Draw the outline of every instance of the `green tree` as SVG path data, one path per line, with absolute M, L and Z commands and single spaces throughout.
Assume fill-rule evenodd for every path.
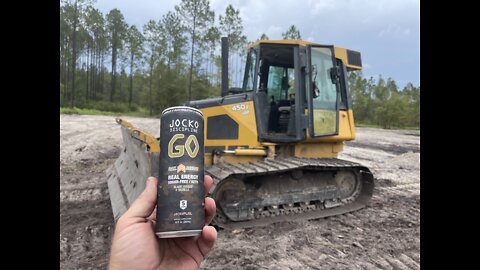
M 217 27 L 213 26 L 208 29 L 208 30 L 204 38 L 204 43 L 206 44 L 208 54 L 206 68 L 206 74 L 212 74 L 213 72 L 212 68 L 215 57 L 215 52 L 220 40 L 221 36 L 220 32 Z
M 81 18 L 83 15 L 85 8 L 91 5 L 91 1 L 81 0 L 77 0 L 73 1 L 69 0 L 64 0 L 60 3 L 63 4 L 63 9 L 61 15 L 63 15 L 63 19 L 61 19 L 61 29 L 63 24 L 63 31 L 70 31 L 70 36 L 68 39 L 68 44 L 71 45 L 71 53 L 67 53 L 71 56 L 71 64 L 69 65 L 71 76 L 71 81 L 70 106 L 73 107 L 75 106 L 76 84 L 76 72 L 78 53 L 79 42 L 78 35 L 80 24 Z
M 94 63 L 94 72 L 92 78 L 92 97 L 95 101 L 97 98 L 97 92 L 103 93 L 104 85 L 103 81 L 105 68 L 104 67 L 104 58 L 108 50 L 108 42 L 106 28 L 106 23 L 105 19 L 103 15 L 100 11 L 95 9 L 89 15 L 92 19 L 94 23 L 92 28 L 94 37 L 95 50 Z
M 103 16 L 99 10 L 89 6 L 86 10 L 85 19 L 85 30 L 87 37 L 87 75 L 86 79 L 85 96 L 87 102 L 90 99 L 95 99 L 96 97 L 98 74 L 98 69 L 100 56 L 100 52 L 103 52 L 105 49 L 105 28 L 105 22 Z
M 389 99 L 390 93 L 389 89 L 390 90 L 387 86 L 386 82 L 380 74 L 375 88 L 374 89 L 374 93 L 376 100 L 378 100 L 380 102 L 384 102 Z
M 269 37 L 264 33 L 263 32 L 259 39 L 256 40 L 269 40 Z
M 131 107 L 133 96 L 133 79 L 134 69 L 136 65 L 136 60 L 142 57 L 143 51 L 143 42 L 144 38 L 142 34 L 134 24 L 128 29 L 127 36 L 127 42 L 130 55 L 130 69 L 129 82 L 130 80 L 129 89 L 129 94 L 128 103 Z
M 404 88 L 402 91 L 408 103 L 408 114 L 409 116 L 407 121 L 410 126 L 419 127 L 420 125 L 420 87 L 415 87 L 412 83 L 408 83 Z
M 300 40 L 301 38 L 301 36 L 299 30 L 294 26 L 296 25 L 291 25 L 289 29 L 286 32 L 282 33 L 282 36 L 284 40 Z
M 188 100 L 191 100 L 192 77 L 193 75 L 193 66 L 196 40 L 200 40 L 206 30 L 209 22 L 214 20 L 214 12 L 210 10 L 210 4 L 208 0 L 181 0 L 180 4 L 175 6 L 176 11 L 182 19 L 183 23 L 190 35 L 191 52 L 190 59 L 190 67 L 188 87 Z
M 77 30 L 79 18 L 79 14 L 78 1 L 76 0 L 74 5 L 73 12 L 72 34 L 72 39 L 71 37 L 72 45 L 72 61 L 71 68 L 72 72 L 71 101 L 71 107 L 73 108 L 75 105 L 75 77 L 76 71 L 77 49 L 77 35 L 78 31 Z
M 111 60 L 112 64 L 111 77 L 111 84 L 110 101 L 113 102 L 116 88 L 116 83 L 117 65 L 118 55 L 119 51 L 123 49 L 123 46 L 128 26 L 121 11 L 117 9 L 112 9 L 107 15 L 107 26 L 109 42 L 111 49 Z
M 377 123 L 384 128 L 401 127 L 405 126 L 405 122 L 407 117 L 408 101 L 398 90 L 396 83 L 393 79 L 389 78 L 385 81 L 380 75 L 376 86 L 374 91 L 375 97 L 375 112 Z
M 145 49 L 145 59 L 148 64 L 149 76 L 149 94 L 148 99 L 149 111 L 149 115 L 152 116 L 153 114 L 153 87 L 154 69 L 157 64 L 160 60 L 162 53 L 162 45 L 164 44 L 164 40 L 161 39 L 161 27 L 153 20 L 149 20 L 143 27 L 143 36 L 144 34 L 146 48 Z
M 378 125 L 385 126 L 387 117 L 386 116 L 387 109 L 387 105 L 386 103 L 390 95 L 386 86 L 386 83 L 382 76 L 380 75 L 376 84 L 373 89 L 374 99 L 373 103 L 374 111 L 374 115 L 375 123 Z
M 246 37 L 243 33 L 243 25 L 242 20 L 239 14 L 239 10 L 234 9 L 231 4 L 226 7 L 225 16 L 219 15 L 219 19 L 220 29 L 223 35 L 228 37 L 229 41 L 230 52 L 233 52 L 229 55 L 229 63 L 234 64 L 228 66 L 232 68 L 228 73 L 238 75 L 238 68 L 230 59 L 236 59 L 238 64 L 238 58 L 240 57 L 240 53 L 244 50 L 244 47 L 246 43 Z M 235 58 L 234 57 L 233 53 L 237 53 Z M 234 82 L 231 79 L 230 82 Z M 234 77 L 237 79 L 237 76 Z
M 237 51 L 242 43 L 244 35 L 243 34 L 243 27 L 242 20 L 239 14 L 239 9 L 235 10 L 231 4 L 226 7 L 225 16 L 219 15 L 219 19 L 220 29 L 222 32 L 222 34 L 228 37 L 231 50 Z
M 351 94 L 354 116 L 355 114 L 355 120 L 361 122 L 366 122 L 368 115 L 368 105 L 370 98 L 367 93 L 367 80 L 363 78 L 362 72 L 360 71 L 349 72 L 349 89 Z
M 167 70 L 161 78 L 160 78 L 159 82 L 162 86 L 163 90 L 159 95 L 159 109 L 161 110 L 168 107 L 175 106 L 180 104 L 186 100 L 186 83 L 187 81 L 185 76 L 179 72 L 174 72 L 174 70 Z
M 405 127 L 406 114 L 405 113 L 408 105 L 407 100 L 403 97 L 397 92 L 393 91 L 383 107 L 381 107 L 381 114 L 382 114 L 380 119 L 382 120 L 381 124 L 383 128 L 391 128 L 395 126 L 398 127 Z
M 375 109 L 377 105 L 376 99 L 374 94 L 376 86 L 377 86 L 375 81 L 373 77 L 370 77 L 367 81 L 365 88 L 365 93 L 364 93 L 367 98 L 367 102 L 365 111 L 365 115 L 366 123 L 374 124 L 376 120 Z
M 185 52 L 186 41 L 185 33 L 186 29 L 182 24 L 181 20 L 177 13 L 170 11 L 167 14 L 163 15 L 160 26 L 160 34 L 162 35 L 162 39 L 165 40 L 166 44 L 167 67 L 169 71 L 173 62 L 176 68 L 181 64 L 182 56 Z
M 69 73 L 68 69 L 69 65 L 68 63 L 70 59 L 70 37 L 72 29 L 71 29 L 68 17 L 69 8 L 65 4 L 60 7 L 60 63 L 61 97 L 61 102 L 62 106 L 65 106 L 68 100 L 67 93 L 68 93 Z

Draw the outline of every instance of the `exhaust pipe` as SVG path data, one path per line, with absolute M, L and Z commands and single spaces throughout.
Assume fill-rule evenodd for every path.
M 228 95 L 228 91 L 229 87 L 228 83 L 228 66 L 229 42 L 227 37 L 222 37 L 221 40 L 221 56 L 222 60 L 221 65 L 222 65 L 221 78 L 221 95 L 222 97 Z

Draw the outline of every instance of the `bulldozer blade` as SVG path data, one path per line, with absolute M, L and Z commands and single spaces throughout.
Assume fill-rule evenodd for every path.
M 145 187 L 147 178 L 150 176 L 158 177 L 159 156 L 159 152 L 150 152 L 144 142 L 133 136 L 133 130 L 125 126 L 121 126 L 122 137 L 124 144 L 124 148 L 113 166 L 109 168 L 107 172 L 108 182 L 108 188 L 111 201 L 112 211 L 116 222 L 124 212 L 126 212 L 135 199 L 141 194 Z

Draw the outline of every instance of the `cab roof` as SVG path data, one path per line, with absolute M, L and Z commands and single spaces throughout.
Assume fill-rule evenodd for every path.
M 351 50 L 345 48 L 334 46 L 335 54 L 336 58 L 341 59 L 346 66 L 348 71 L 358 70 L 362 70 L 361 57 L 360 52 Z M 311 45 L 327 45 L 303 40 L 258 40 L 254 42 L 247 45 L 247 49 L 253 48 L 261 44 L 275 44 L 296 45 L 304 46 Z

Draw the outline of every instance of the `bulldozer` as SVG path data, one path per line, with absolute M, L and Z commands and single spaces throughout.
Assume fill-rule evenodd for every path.
M 205 174 L 212 176 L 214 183 L 208 194 L 217 203 L 217 212 L 212 223 L 221 228 L 233 228 L 265 225 L 275 222 L 302 219 L 314 219 L 346 213 L 365 207 L 372 196 L 374 185 L 373 175 L 368 168 L 360 164 L 336 158 L 344 146 L 344 142 L 355 138 L 355 132 L 351 98 L 349 93 L 347 72 L 362 69 L 360 52 L 331 45 L 324 45 L 302 40 L 260 40 L 248 45 L 242 87 L 228 88 L 228 38 L 221 38 L 222 69 L 221 97 L 186 102 L 184 105 L 200 109 L 204 116 Z M 116 118 L 122 133 L 124 148 L 115 163 L 108 171 L 108 186 L 114 218 L 117 220 L 144 189 L 146 178 L 152 175 L 158 177 L 159 157 L 159 139 L 121 118 Z

